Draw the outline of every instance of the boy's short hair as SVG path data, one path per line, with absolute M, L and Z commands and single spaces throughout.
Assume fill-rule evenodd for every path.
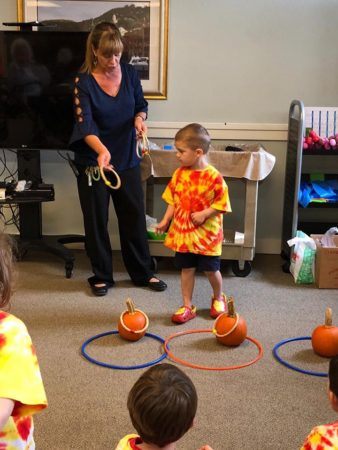
M 154 444 L 159 447 L 163 447 L 180 439 L 189 429 L 192 425 L 197 409 L 197 395 L 195 387 L 190 378 L 181 370 L 173 365 L 165 363 L 151 367 L 136 381 L 129 394 L 127 404 L 131 420 L 134 426 L 141 438 L 145 443 Z
M 183 141 L 190 149 L 195 150 L 201 148 L 205 154 L 209 151 L 211 140 L 210 136 L 207 130 L 201 125 L 197 123 L 192 123 L 182 128 L 176 133 L 175 137 L 175 141 Z
M 337 398 L 338 396 L 338 355 L 333 357 L 330 361 L 329 366 L 329 389 L 334 393 Z

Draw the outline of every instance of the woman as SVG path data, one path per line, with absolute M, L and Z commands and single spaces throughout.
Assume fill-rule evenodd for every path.
M 75 161 L 79 174 L 77 179 L 80 202 L 83 214 L 86 239 L 86 250 L 91 262 L 94 275 L 88 279 L 93 293 L 98 296 L 106 295 L 109 288 L 114 285 L 111 247 L 108 230 L 108 212 L 110 197 L 113 201 L 118 221 L 122 255 L 127 270 L 134 284 L 140 286 L 147 286 L 156 291 L 166 290 L 167 284 L 155 277 L 151 268 L 151 259 L 147 240 L 142 188 L 140 173 L 140 160 L 136 153 L 136 133 L 147 133 L 146 123 L 148 104 L 144 98 L 141 85 L 136 70 L 131 66 L 120 61 L 123 48 L 121 36 L 117 27 L 110 22 L 101 22 L 94 27 L 87 40 L 85 61 L 80 73 L 75 81 L 74 98 L 75 124 L 69 147 L 75 152 Z M 114 191 L 98 177 L 97 166 L 110 174 L 111 183 L 115 185 L 114 177 L 111 173 L 112 167 L 120 175 L 121 187 Z

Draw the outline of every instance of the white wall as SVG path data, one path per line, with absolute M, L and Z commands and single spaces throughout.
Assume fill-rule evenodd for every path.
M 290 102 L 295 98 L 303 100 L 306 105 L 319 105 L 336 106 L 338 102 L 338 33 L 337 0 L 257 0 L 250 2 L 245 0 L 170 0 L 168 83 L 168 100 L 150 100 L 149 119 L 150 137 L 171 139 L 175 131 L 175 122 L 185 123 L 199 121 L 205 125 L 214 124 L 221 132 L 212 131 L 212 136 L 220 143 L 240 142 L 258 140 L 278 159 L 272 174 L 260 185 L 257 224 L 257 252 L 279 253 L 280 248 L 285 160 L 286 123 Z M 41 152 L 43 180 L 47 183 L 54 183 L 57 201 L 43 205 L 43 231 L 47 234 L 83 233 L 82 219 L 77 196 L 75 179 L 68 165 L 53 152 Z M 0 13 L 1 21 L 15 21 L 17 12 L 15 0 L 1 0 Z M 111 232 L 116 249 L 116 221 L 111 220 Z M 163 208 L 158 187 L 157 210 L 159 215 Z M 233 133 L 228 132 L 225 122 L 237 130 Z M 253 131 L 257 128 L 261 129 L 258 135 Z M 232 220 L 237 223 L 236 212 Z M 156 129 L 161 122 L 161 130 Z M 250 129 L 245 132 L 242 127 Z
M 170 0 L 169 65 L 169 86 L 167 102 L 153 102 L 150 116 L 151 120 L 219 122 L 239 122 L 286 123 L 290 101 L 298 97 L 310 106 L 319 104 L 337 106 L 338 98 L 337 80 L 338 68 L 338 54 L 336 50 L 338 43 L 338 4 L 336 0 Z

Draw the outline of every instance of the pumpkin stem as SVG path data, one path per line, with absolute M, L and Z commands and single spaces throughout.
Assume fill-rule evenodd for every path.
M 129 297 L 126 301 L 127 306 L 128 310 L 128 311 L 130 314 L 134 314 L 135 312 L 135 306 L 133 302 Z
M 234 305 L 234 301 L 233 297 L 229 297 L 227 302 L 228 310 L 228 316 L 230 317 L 234 317 L 236 316 L 235 311 Z
M 330 327 L 332 326 L 332 309 L 328 307 L 327 309 L 326 307 L 325 316 L 325 326 Z

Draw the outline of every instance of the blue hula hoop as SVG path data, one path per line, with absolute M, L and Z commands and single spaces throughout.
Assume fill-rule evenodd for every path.
M 90 362 L 103 367 L 120 370 L 132 370 L 144 368 L 149 367 L 158 363 L 165 359 L 167 355 L 165 351 L 160 357 L 156 359 L 142 364 L 129 366 L 124 366 L 105 363 L 97 360 L 93 358 L 86 353 L 86 349 L 87 345 L 93 341 L 105 336 L 115 334 L 119 334 L 118 330 L 113 330 L 96 335 L 91 337 L 84 342 L 81 347 L 81 354 Z M 164 344 L 165 340 L 161 337 L 157 335 L 150 333 L 145 333 L 145 336 L 152 338 Z
M 328 377 L 328 373 L 322 372 L 318 372 L 305 370 L 293 365 L 282 359 L 278 353 L 278 349 L 289 342 L 307 340 L 311 340 L 311 337 L 307 336 L 303 336 L 305 337 L 292 338 L 283 340 L 276 344 L 273 349 L 273 354 L 276 359 L 282 364 L 287 367 L 298 372 L 308 375 L 316 376 L 321 377 Z

